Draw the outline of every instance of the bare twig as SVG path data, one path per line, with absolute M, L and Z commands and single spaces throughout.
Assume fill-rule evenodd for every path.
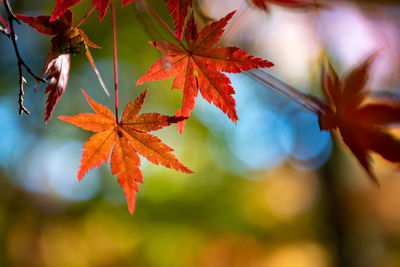
M 22 113 L 31 114 L 28 110 L 24 105 L 24 84 L 26 81 L 23 76 L 22 67 L 24 67 L 29 74 L 37 81 L 43 82 L 45 83 L 46 81 L 40 77 L 34 74 L 30 68 L 23 60 L 20 55 L 16 42 L 16 37 L 13 25 L 13 21 L 15 21 L 20 24 L 20 23 L 14 14 L 9 3 L 9 0 L 4 0 L 3 3 L 8 15 L 9 28 L 9 32 L 10 38 L 12 42 L 15 54 L 17 58 L 18 71 L 19 75 L 19 95 L 18 99 L 19 107 L 19 113 L 22 114 Z
M 11 36 L 8 30 L 9 29 L 3 28 L 1 25 L 0 28 L 0 32 L 9 38 L 11 38 Z

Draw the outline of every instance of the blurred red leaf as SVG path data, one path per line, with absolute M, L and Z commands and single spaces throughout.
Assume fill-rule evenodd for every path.
M 173 123 L 175 123 L 185 118 L 180 118 L 161 115 L 157 113 L 149 113 L 139 114 L 144 102 L 147 92 L 147 90 L 135 100 L 130 102 L 123 113 L 121 121 L 117 123 L 117 120 L 113 113 L 106 107 L 89 98 L 83 90 L 82 90 L 89 104 L 95 113 L 86 113 L 71 117 L 61 116 L 58 118 L 89 131 L 97 132 L 83 145 L 83 152 L 81 161 L 77 176 L 80 181 L 90 169 L 101 166 L 102 162 L 108 163 L 111 153 L 111 160 L 110 164 L 113 175 L 118 175 L 118 182 L 123 189 L 127 199 L 129 211 L 133 214 L 135 206 L 136 192 L 139 192 L 138 182 L 143 183 L 143 176 L 140 167 L 140 160 L 138 153 L 156 165 L 160 164 L 186 173 L 193 173 L 177 160 L 174 155 L 170 153 L 174 150 L 162 143 L 160 139 L 146 132 L 160 129 Z
M 400 103 L 378 102 L 366 102 L 369 92 L 365 88 L 369 75 L 370 66 L 378 54 L 374 53 L 363 62 L 346 75 L 343 80 L 339 80 L 334 70 L 330 64 L 325 64 L 322 69 L 322 88 L 328 105 L 320 104 L 325 113 L 319 115 L 319 121 L 321 129 L 326 130 L 333 130 L 338 128 L 344 142 L 355 156 L 366 171 L 371 179 L 376 183 L 378 182 L 372 170 L 370 161 L 370 152 L 374 152 L 380 155 L 387 160 L 393 162 L 400 162 L 400 140 L 394 137 L 389 131 L 387 124 L 400 122 Z
M 237 73 L 254 68 L 267 67 L 274 66 L 271 62 L 253 56 L 235 47 L 214 47 L 220 39 L 229 20 L 231 19 L 235 12 L 232 12 L 225 17 L 204 27 L 199 33 L 195 22 L 193 16 L 188 21 L 185 32 L 185 38 L 187 43 L 187 47 L 177 45 L 172 43 L 164 42 L 151 42 L 151 44 L 161 51 L 166 56 L 156 62 L 144 76 L 140 78 L 136 85 L 149 81 L 161 80 L 176 76 L 172 87 L 177 88 L 183 91 L 183 100 L 182 107 L 175 115 L 180 116 L 189 117 L 191 111 L 194 107 L 196 98 L 199 90 L 204 98 L 209 102 L 212 102 L 225 113 L 235 122 L 238 120 L 235 101 L 232 95 L 234 92 L 230 79 L 221 72 Z M 184 121 L 178 124 L 178 132 L 182 133 L 184 125 Z

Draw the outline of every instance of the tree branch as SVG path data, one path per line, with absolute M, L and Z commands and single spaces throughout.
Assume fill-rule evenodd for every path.
M 12 42 L 15 54 L 17 58 L 18 71 L 19 75 L 19 94 L 18 98 L 19 108 L 19 114 L 25 113 L 30 114 L 28 110 L 24 105 L 24 83 L 26 83 L 26 79 L 23 76 L 22 67 L 24 67 L 29 74 L 37 81 L 43 82 L 45 83 L 46 81 L 40 77 L 34 74 L 30 68 L 24 61 L 21 57 L 16 43 L 16 37 L 13 24 L 13 21 L 16 21 L 19 25 L 20 23 L 14 14 L 9 3 L 9 0 L 4 0 L 3 3 L 8 15 L 9 29 L 9 37 Z
M 0 28 L 0 32 L 9 38 L 11 38 L 11 36 L 8 30 L 9 29 L 3 28 L 1 25 Z

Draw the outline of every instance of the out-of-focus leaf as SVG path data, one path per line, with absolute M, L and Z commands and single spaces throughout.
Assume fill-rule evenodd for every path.
M 371 102 L 365 103 L 369 93 L 365 88 L 369 75 L 369 70 L 372 63 L 378 54 L 374 53 L 363 62 L 351 71 L 341 80 L 339 80 L 333 68 L 328 64 L 323 65 L 321 78 L 323 91 L 329 105 L 319 104 L 324 112 L 319 115 L 319 121 L 321 129 L 326 130 L 333 130 L 338 128 L 345 144 L 347 145 L 374 182 L 378 183 L 375 175 L 372 170 L 370 160 L 370 152 L 374 152 L 380 155 L 387 160 L 396 163 L 400 163 L 400 140 L 391 134 L 387 124 L 400 122 L 400 103 L 386 102 Z

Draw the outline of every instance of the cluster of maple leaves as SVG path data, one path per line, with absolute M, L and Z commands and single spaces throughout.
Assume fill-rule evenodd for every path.
M 181 90 L 183 94 L 182 106 L 174 116 L 167 116 L 156 113 L 139 114 L 148 91 L 141 94 L 138 98 L 127 105 L 120 120 L 110 109 L 94 101 L 82 90 L 94 113 L 84 113 L 74 116 L 60 116 L 59 119 L 96 133 L 84 144 L 82 157 L 78 172 L 79 181 L 92 168 L 100 166 L 103 162 L 110 163 L 112 174 L 117 175 L 119 184 L 123 189 L 127 199 L 129 211 L 134 212 L 136 194 L 139 190 L 138 183 L 143 183 L 143 177 L 140 167 L 140 155 L 152 162 L 187 173 L 193 172 L 177 160 L 172 153 L 172 149 L 155 136 L 149 133 L 174 123 L 178 124 L 178 132 L 183 133 L 185 121 L 189 118 L 199 92 L 204 99 L 218 107 L 234 122 L 238 120 L 233 88 L 229 79 L 223 72 L 236 73 L 257 68 L 272 68 L 273 63 L 251 55 L 236 47 L 217 46 L 229 21 L 233 18 L 235 10 L 219 20 L 207 25 L 199 31 L 194 16 L 189 14 L 193 7 L 193 0 L 165 0 L 174 23 L 176 42 L 149 42 L 165 55 L 151 66 L 149 71 L 137 81 L 137 85 L 150 81 L 162 80 L 175 77 L 172 87 Z M 321 129 L 331 131 L 338 128 L 343 139 L 373 180 L 377 181 L 370 167 L 369 152 L 373 151 L 393 162 L 400 162 L 400 142 L 388 132 L 386 124 L 399 121 L 400 109 L 399 104 L 377 103 L 362 105 L 368 94 L 364 89 L 368 76 L 368 70 L 376 54 L 373 55 L 347 75 L 342 83 L 333 69 L 327 62 L 322 69 L 322 88 L 326 98 L 327 104 L 315 98 L 311 98 L 320 108 L 321 112 L 318 113 Z M 28 24 L 42 34 L 54 36 L 51 40 L 52 45 L 47 57 L 42 74 L 49 82 L 45 91 L 48 95 L 45 112 L 45 123 L 49 120 L 57 102 L 65 91 L 68 82 L 70 67 L 70 55 L 85 53 L 97 75 L 104 90 L 108 93 L 94 63 L 88 47 L 98 48 L 77 25 L 73 27 L 73 16 L 70 7 L 79 3 L 82 0 L 56 0 L 56 6 L 51 16 L 35 16 L 16 15 L 16 18 Z M 321 1 L 301 0 L 247 0 L 250 4 L 268 12 L 268 4 L 275 4 L 295 8 L 322 7 Z M 100 21 L 105 17 L 111 0 L 92 0 L 93 8 L 97 9 Z M 128 5 L 136 0 L 122 0 L 122 6 Z M 6 21 L 0 17 L 0 23 L 7 27 Z

